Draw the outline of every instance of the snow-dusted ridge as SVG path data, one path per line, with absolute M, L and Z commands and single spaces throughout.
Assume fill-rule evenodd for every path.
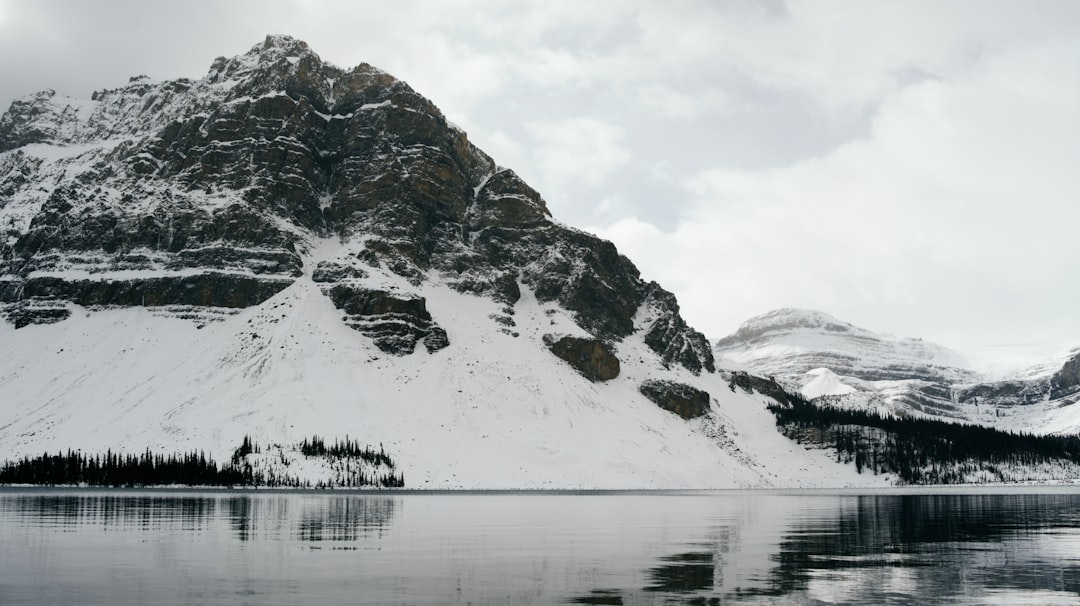
M 725 357 L 744 363 L 756 362 L 755 366 L 774 367 L 778 370 L 788 368 L 778 360 L 788 359 L 800 366 L 813 363 L 804 359 L 810 354 L 848 360 L 849 375 L 872 379 L 886 376 L 905 377 L 906 367 L 937 369 L 940 374 L 956 379 L 976 376 L 963 356 L 942 346 L 914 338 L 898 338 L 891 335 L 871 332 L 842 321 L 822 312 L 787 308 L 772 311 L 744 322 L 735 334 L 717 341 L 716 349 L 723 352 Z
M 742 364 L 756 372 L 772 376 L 805 397 L 838 406 L 871 410 L 883 414 L 898 414 L 976 423 L 1002 429 L 1046 433 L 1075 433 L 1080 430 L 1080 395 L 1076 367 L 1080 362 L 1080 350 L 1074 349 L 1033 366 L 1007 374 L 988 373 L 969 363 L 965 356 L 932 342 L 871 332 L 818 311 L 781 308 L 745 321 L 736 332 L 715 342 L 716 356 Z M 988 366 L 984 357 L 981 368 Z

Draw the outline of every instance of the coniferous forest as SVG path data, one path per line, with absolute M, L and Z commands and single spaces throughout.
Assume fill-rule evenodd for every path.
M 139 455 L 125 454 L 108 451 L 104 454 L 87 455 L 79 451 L 26 457 L 0 465 L 0 484 L 55 485 L 77 485 L 101 487 L 188 486 L 325 488 L 344 487 L 366 487 L 399 488 L 404 486 L 404 475 L 394 472 L 394 463 L 381 447 L 378 452 L 349 439 L 334 442 L 329 448 L 318 435 L 289 449 L 276 444 L 264 449 L 245 436 L 241 445 L 233 453 L 230 462 L 220 465 L 203 452 L 166 455 L 157 454 L 148 449 Z M 325 472 L 326 478 L 314 481 L 289 473 L 288 469 L 301 460 L 316 460 Z
M 313 436 L 310 440 L 304 439 L 299 445 L 301 453 L 310 457 L 314 456 L 345 457 L 357 458 L 368 462 L 374 465 L 385 465 L 389 467 L 394 467 L 392 459 L 384 452 L 380 444 L 380 449 L 377 453 L 369 446 L 361 447 L 358 442 L 347 437 L 343 441 L 335 439 L 333 445 L 327 446 L 324 440 L 318 436 Z
M 25 457 L 17 461 L 5 463 L 0 469 L 0 483 L 9 484 L 111 486 L 122 487 L 161 485 L 216 486 L 254 485 L 254 477 L 233 465 L 221 466 L 201 452 L 167 456 L 157 455 L 148 450 L 140 455 L 123 455 L 109 451 L 103 455 L 86 455 L 81 452 L 69 450 L 66 454 L 45 454 L 35 457 Z
M 1073 475 L 1080 469 L 1080 436 L 1035 435 L 1002 431 L 988 427 L 925 419 L 882 416 L 872 412 L 819 406 L 788 393 L 787 401 L 769 406 L 782 433 L 799 442 L 834 449 L 838 461 L 854 462 L 859 473 L 894 473 L 905 484 L 944 484 L 1032 479 L 1065 479 L 1054 477 L 1055 469 L 1066 476 Z M 1049 477 L 1033 478 L 1031 473 L 1043 474 Z M 1016 470 L 1030 470 L 1027 474 Z

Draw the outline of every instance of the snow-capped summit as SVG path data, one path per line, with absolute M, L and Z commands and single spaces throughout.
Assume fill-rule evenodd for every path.
M 714 351 L 727 358 L 745 364 L 767 374 L 787 375 L 804 373 L 815 368 L 829 368 L 839 374 L 865 380 L 936 380 L 963 381 L 975 378 L 963 356 L 940 345 L 913 338 L 900 338 L 863 329 L 819 311 L 786 308 L 768 312 L 745 321 L 735 333 L 716 342 Z

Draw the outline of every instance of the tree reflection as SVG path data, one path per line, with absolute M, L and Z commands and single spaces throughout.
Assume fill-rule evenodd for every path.
M 33 525 L 60 526 L 95 525 L 109 529 L 168 530 L 200 531 L 219 520 L 227 523 L 236 539 L 243 541 L 294 538 L 304 541 L 355 541 L 380 533 L 392 523 L 397 502 L 394 498 L 368 495 L 357 496 L 276 494 L 243 494 L 239 495 L 199 494 L 126 495 L 122 494 L 30 494 L 0 498 L 0 512 L 4 519 L 16 519 Z
M 277 496 L 248 496 L 226 499 L 226 511 L 236 538 L 242 541 L 268 537 L 286 538 L 284 534 L 302 541 L 355 541 L 379 534 L 392 523 L 397 503 L 394 498 L 375 496 L 337 496 L 321 495 L 317 497 Z
M 568 603 L 577 604 L 602 605 L 623 605 L 624 601 L 620 591 L 611 589 L 599 589 L 591 591 L 589 595 L 571 598 Z
M 144 529 L 202 530 L 215 513 L 215 501 L 201 497 L 166 495 L 86 494 L 75 495 L 49 494 L 32 494 L 0 499 L 0 509 L 7 515 L 14 515 L 20 519 L 44 525 L 70 526 L 92 524 L 107 527 L 130 527 Z
M 645 588 L 645 591 L 656 592 L 687 593 L 713 589 L 714 573 L 714 561 L 712 552 L 690 552 L 665 556 L 659 559 L 665 563 L 655 567 L 648 572 L 653 584 Z
M 752 603 L 779 601 L 785 603 L 918 603 L 929 595 L 938 600 L 980 602 L 989 595 L 1008 596 L 1007 603 L 1026 595 L 1080 596 L 1080 495 L 925 495 L 838 497 L 832 516 L 807 516 L 788 523 L 766 564 L 757 573 L 725 576 L 725 569 L 737 565 L 746 543 L 760 545 L 753 536 L 738 538 L 747 528 L 716 525 L 703 531 L 708 540 L 660 557 L 645 573 L 646 587 L 598 590 L 568 601 L 580 604 L 663 603 Z
M 354 541 L 373 535 L 377 535 L 391 524 L 397 502 L 393 498 L 364 496 L 365 497 L 343 497 L 319 500 L 319 507 L 305 509 L 300 518 L 297 535 L 300 540 L 309 541 Z

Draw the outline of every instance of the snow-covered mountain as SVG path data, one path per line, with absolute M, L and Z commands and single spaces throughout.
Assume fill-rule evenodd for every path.
M 675 296 L 641 276 L 611 243 L 553 221 L 541 195 L 474 146 L 434 105 L 403 82 L 367 64 L 344 70 L 321 60 L 304 42 L 272 35 L 241 56 L 216 59 L 203 79 L 151 82 L 143 76 L 80 101 L 47 91 L 18 100 L 0 120 L 0 364 L 0 459 L 65 449 L 175 452 L 203 449 L 224 461 L 248 434 L 262 444 L 290 444 L 315 434 L 385 446 L 410 487 L 689 487 L 881 484 L 885 479 L 857 475 L 822 451 L 807 451 L 778 433 L 763 396 L 729 387 L 729 375 L 716 367 L 710 344 L 682 320 Z
M 1047 433 L 1074 433 L 1080 430 L 1080 402 L 1080 349 L 1007 378 L 993 381 L 975 370 L 963 356 L 940 345 L 917 339 L 896 337 L 863 329 L 816 310 L 778 309 L 745 321 L 736 332 L 715 342 L 714 350 L 718 357 L 740 363 L 754 371 L 771 376 L 810 399 L 848 407 L 867 408 L 882 412 L 974 422 L 999 428 Z
M 752 318 L 743 323 L 735 333 L 718 341 L 714 348 L 730 358 L 770 374 L 786 374 L 801 373 L 817 368 L 828 368 L 840 374 L 870 381 L 919 379 L 957 381 L 975 378 L 963 356 L 942 346 L 919 339 L 898 338 L 865 330 L 818 311 L 794 309 L 779 309 Z

